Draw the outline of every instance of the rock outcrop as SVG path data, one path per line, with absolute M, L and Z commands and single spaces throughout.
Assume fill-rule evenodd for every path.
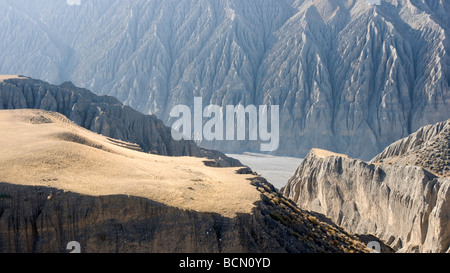
M 80 6 L 69 6 L 63 1 L 33 0 L 1 0 L 0 5 L 0 73 L 23 74 L 58 84 L 69 80 L 79 86 L 93 90 L 103 95 L 111 95 L 142 113 L 153 113 L 170 126 L 172 121 L 168 115 L 174 105 L 181 104 L 192 106 L 194 96 L 202 96 L 204 105 L 271 104 L 280 106 L 280 146 L 276 153 L 283 155 L 304 157 L 311 148 L 321 148 L 369 160 L 394 141 L 407 136 L 423 126 L 450 118 L 450 52 L 449 35 L 450 1 L 424 0 L 322 0 L 314 1 L 270 0 L 248 1 L 237 0 L 121 1 L 82 0 Z M 201 146 L 226 152 L 259 151 L 259 143 L 241 141 L 204 141 Z
M 75 123 L 89 130 L 106 136 L 125 141 L 138 144 L 143 151 L 161 155 L 206 157 L 215 161 L 217 166 L 243 166 L 238 160 L 228 157 L 221 152 L 200 148 L 194 141 L 175 141 L 171 135 L 171 128 L 165 126 L 163 122 L 153 115 L 145 115 L 119 102 L 116 98 L 109 96 L 98 96 L 86 89 L 78 88 L 69 82 L 56 86 L 42 81 L 24 77 L 5 77 L 0 82 L 0 109 L 40 109 L 58 112 L 64 115 Z
M 356 238 L 341 228 L 320 221 L 311 214 L 298 208 L 292 201 L 287 200 L 270 184 L 261 177 L 255 175 L 247 168 L 212 168 L 203 164 L 204 160 L 193 157 L 170 157 L 143 153 L 135 150 L 132 145 L 99 135 L 79 127 L 60 114 L 39 110 L 0 110 L 0 140 L 2 144 L 0 148 L 0 253 L 42 253 L 67 252 L 67 244 L 73 240 L 81 244 L 81 252 L 88 253 L 99 252 L 198 253 L 242 252 L 246 253 L 313 252 L 368 252 L 368 248 Z
M 409 136 L 396 142 L 389 146 L 381 153 L 374 158 L 371 162 L 374 163 L 378 163 L 400 165 L 413 165 L 423 167 L 429 171 L 441 176 L 450 176 L 450 120 L 438 123 L 434 125 L 425 126 Z
M 370 235 L 374 235 L 396 251 L 405 252 L 450 252 L 450 180 L 448 176 L 448 161 L 438 159 L 448 157 L 448 134 L 448 122 L 422 128 L 414 134 L 395 143 L 369 163 L 343 155 L 315 149 L 310 152 L 282 191 L 285 196 L 291 198 L 299 207 L 321 213 L 353 233 Z

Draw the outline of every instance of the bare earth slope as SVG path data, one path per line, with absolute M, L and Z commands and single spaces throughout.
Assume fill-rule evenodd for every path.
M 207 157 L 214 160 L 218 166 L 242 166 L 239 161 L 228 157 L 217 151 L 200 148 L 192 141 L 175 141 L 171 135 L 171 129 L 155 116 L 151 115 L 145 115 L 119 102 L 116 98 L 108 96 L 98 96 L 86 89 L 78 88 L 69 82 L 59 85 L 54 85 L 38 80 L 16 75 L 0 75 L 0 109 L 40 109 L 59 112 L 77 124 L 94 132 L 110 137 L 138 144 L 144 151 L 162 155 Z
M 342 229 L 322 223 L 283 198 L 263 179 L 243 169 L 206 167 L 205 158 L 160 156 L 139 152 L 135 145 L 103 136 L 79 127 L 60 114 L 41 110 L 0 110 L 0 252 L 65 252 L 66 244 L 70 241 L 81 242 L 83 252 L 321 252 L 366 251 L 366 247 Z
M 143 197 L 172 206 L 219 213 L 229 216 L 235 213 L 248 213 L 258 199 L 258 195 L 246 179 L 250 176 L 232 174 L 237 169 L 217 168 L 205 168 L 205 158 L 166 157 L 148 154 L 120 147 L 108 138 L 91 132 L 77 126 L 60 114 L 38 110 L 20 111 L 3 111 L 0 115 L 0 124 L 2 129 L 0 134 L 1 152 L 0 181 L 22 181 L 22 185 L 48 186 L 88 195 L 103 195 L 122 194 Z M 226 189 L 241 188 L 238 192 L 228 195 Z M 201 196 L 211 196 L 212 205 L 207 203 Z M 190 192 L 185 190 L 189 187 L 193 188 Z
M 305 159 L 282 191 L 286 197 L 291 198 L 299 207 L 324 214 L 337 224 L 342 226 L 354 233 L 375 235 L 396 251 L 407 252 L 450 252 L 450 181 L 448 174 L 449 121 L 418 129 L 416 133 L 391 145 L 370 163 L 325 151 L 313 149 Z

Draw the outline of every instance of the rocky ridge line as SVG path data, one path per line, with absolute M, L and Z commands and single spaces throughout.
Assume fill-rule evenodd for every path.
M 321 213 L 337 224 L 356 234 L 376 236 L 395 251 L 404 252 L 450 252 L 450 232 L 449 228 L 450 210 L 450 180 L 448 176 L 448 152 L 449 138 L 448 121 L 419 129 L 416 133 L 391 145 L 381 154 L 369 163 L 343 155 L 316 149 L 311 151 L 282 190 L 283 194 L 292 200 L 301 208 Z
M 59 112 L 80 126 L 97 133 L 116 139 L 138 144 L 144 152 L 148 152 L 156 154 L 174 156 L 186 156 L 205 157 L 213 160 L 216 166 L 243 166 L 238 160 L 228 157 L 221 152 L 200 148 L 192 141 L 174 141 L 171 135 L 171 128 L 165 126 L 163 122 L 153 115 L 145 115 L 119 102 L 116 98 L 109 96 L 98 96 L 86 89 L 78 88 L 69 82 L 57 86 L 42 81 L 28 78 L 0 80 L 0 109 L 38 109 Z

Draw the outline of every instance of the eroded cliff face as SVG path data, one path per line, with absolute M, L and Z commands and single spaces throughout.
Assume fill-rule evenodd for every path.
M 450 252 L 450 180 L 449 176 L 450 152 L 450 120 L 423 127 L 409 136 L 390 145 L 369 163 L 340 154 L 314 149 L 310 152 L 282 191 L 302 208 L 319 212 L 324 214 L 353 233 L 375 235 L 396 251 L 407 252 Z
M 449 251 L 450 237 L 450 231 L 448 227 L 450 212 L 450 182 L 448 178 L 438 177 L 420 167 L 410 166 L 387 166 L 367 163 L 359 160 L 332 154 L 325 156 L 316 155 L 316 151 L 312 151 L 303 162 L 283 190 L 284 195 L 295 201 L 299 207 L 321 213 L 332 219 L 335 223 L 344 227 L 353 233 L 362 234 L 373 234 L 395 250 L 403 252 L 444 252 Z
M 42 252 L 46 253 L 67 252 L 66 246 L 69 241 L 79 241 L 82 253 L 107 252 L 145 252 L 149 253 L 170 252 L 186 252 L 213 253 L 217 252 L 282 251 L 282 247 L 269 238 L 257 244 L 253 242 L 249 232 L 259 228 L 258 217 L 242 216 L 234 220 L 211 213 L 202 213 L 174 208 L 147 199 L 122 195 L 97 197 L 77 194 L 47 187 L 23 187 L 0 182 L 0 252 Z
M 440 176 L 450 176 L 450 120 L 426 126 L 420 129 L 416 132 L 407 137 L 397 141 L 389 146 L 381 153 L 370 161 L 374 163 L 380 163 L 394 165 L 413 165 L 422 167 Z
M 285 200 L 285 205 L 275 204 L 273 200 L 280 200 L 273 197 L 278 195 L 265 180 L 255 180 L 255 185 L 262 191 L 261 199 L 251 213 L 242 213 L 232 218 L 223 216 L 217 213 L 208 213 L 172 207 L 144 198 L 123 195 L 97 196 L 82 195 L 50 187 L 34 186 L 23 186 L 0 182 L 0 253 L 47 253 L 68 252 L 66 246 L 72 240 L 80 243 L 82 253 L 205 253 L 234 253 L 333 252 L 365 252 L 369 250 L 359 240 L 342 229 L 321 222 L 311 215 L 296 208 L 294 204 Z
M 270 183 L 247 168 L 215 168 L 203 158 L 189 157 L 173 157 L 150 154 L 139 151 L 135 145 L 100 135 L 78 126 L 59 113 L 33 109 L 0 110 L 0 197 L 0 252 L 65 252 L 68 241 L 80 242 L 83 252 L 289 252 L 365 252 L 369 250 L 358 239 L 339 227 L 322 222 L 312 214 L 299 209 L 293 202 L 285 199 Z
M 70 6 L 64 1 L 30 0 L 2 0 L 0 4 L 0 58 L 0 73 L 23 74 L 55 83 L 69 81 L 104 95 L 111 95 L 141 112 L 154 114 L 170 125 L 169 111 L 177 104 L 192 106 L 194 96 L 202 96 L 204 105 L 270 104 L 280 106 L 280 146 L 276 153 L 304 157 L 312 147 L 326 149 L 369 160 L 393 142 L 410 134 L 422 126 L 447 119 L 450 115 L 450 86 L 449 1 L 414 0 L 383 0 L 380 5 L 371 5 L 365 0 L 323 0 L 317 1 L 267 0 L 251 1 L 233 0 L 219 1 L 199 0 L 159 1 L 83 0 L 80 6 Z M 228 152 L 259 151 L 259 145 L 253 142 L 204 142 L 202 146 Z
M 69 82 L 57 86 L 42 81 L 24 77 L 13 77 L 5 76 L 5 80 L 0 80 L 0 109 L 40 109 L 58 112 L 64 115 L 78 125 L 97 133 L 120 140 L 138 144 L 143 151 L 161 155 L 180 156 L 192 156 L 209 158 L 214 160 L 217 166 L 243 166 L 238 160 L 228 157 L 221 152 L 199 148 L 194 141 L 175 141 L 171 135 L 171 128 L 165 126 L 163 122 L 153 115 L 145 115 L 119 102 L 116 98 L 108 96 L 98 96 L 86 89 L 78 88 Z

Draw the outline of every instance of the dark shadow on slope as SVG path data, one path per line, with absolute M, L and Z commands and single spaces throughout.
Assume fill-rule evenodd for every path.
M 336 231 L 335 236 L 326 236 L 326 226 L 309 219 L 304 215 L 293 210 L 288 211 L 281 206 L 275 205 L 274 199 L 266 198 L 264 193 L 251 214 L 241 213 L 233 218 L 225 217 L 219 214 L 200 212 L 172 207 L 145 198 L 122 195 L 100 196 L 90 196 L 66 191 L 50 187 L 16 185 L 8 183 L 0 183 L 0 253 L 64 253 L 69 252 L 66 248 L 68 241 L 79 241 L 82 253 L 232 253 L 270 253 L 295 252 L 293 253 L 360 251 L 364 249 L 360 243 Z M 260 188 L 266 187 L 263 181 L 254 181 L 254 185 Z

